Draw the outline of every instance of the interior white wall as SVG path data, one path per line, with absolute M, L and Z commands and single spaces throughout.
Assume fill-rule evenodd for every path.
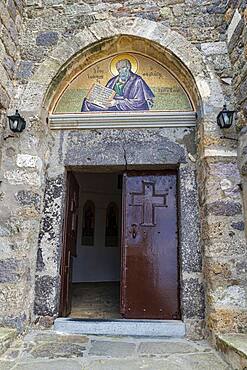
M 106 209 L 110 202 L 114 202 L 118 205 L 120 218 L 121 214 L 121 189 L 118 189 L 118 174 L 99 174 L 77 173 L 75 174 L 80 187 L 80 192 L 78 218 L 77 249 L 77 257 L 73 259 L 73 282 L 85 282 L 120 281 L 120 243 L 118 247 L 105 247 Z M 81 246 L 83 214 L 83 206 L 87 200 L 93 201 L 95 205 L 95 227 L 94 246 Z M 119 240 L 120 242 L 121 225 L 121 218 L 119 224 Z

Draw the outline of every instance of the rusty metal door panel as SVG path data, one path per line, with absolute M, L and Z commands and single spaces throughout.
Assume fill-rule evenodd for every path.
M 72 274 L 72 268 L 73 256 L 76 256 L 76 249 L 77 227 L 77 211 L 79 203 L 79 186 L 72 172 L 68 172 L 67 179 L 67 191 L 66 204 L 64 218 L 63 243 L 63 252 L 61 262 L 61 266 L 60 270 L 61 276 L 60 306 L 59 312 L 60 316 L 68 316 L 71 311 L 71 296 Z
M 175 171 L 161 174 L 139 174 L 129 173 L 124 176 L 123 209 L 122 266 L 121 303 L 121 312 L 124 318 L 167 319 L 179 319 L 179 282 L 177 226 L 177 176 Z

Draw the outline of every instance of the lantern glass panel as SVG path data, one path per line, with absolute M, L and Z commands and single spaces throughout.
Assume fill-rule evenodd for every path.
M 223 112 L 222 114 L 223 118 L 224 126 L 228 126 L 230 122 L 230 119 L 228 118 L 230 118 L 228 114 L 228 112 Z

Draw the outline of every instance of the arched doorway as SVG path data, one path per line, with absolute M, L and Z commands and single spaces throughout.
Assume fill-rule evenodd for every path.
M 141 128 L 137 132 L 141 146 L 138 159 L 134 159 L 130 169 L 127 149 L 125 168 L 114 169 L 109 146 L 101 141 L 104 156 L 102 160 L 103 174 L 98 173 L 97 165 L 90 166 L 90 171 L 85 169 L 91 161 L 91 155 L 76 164 L 72 153 L 67 155 L 73 169 L 68 172 L 69 178 L 73 176 L 78 188 L 84 189 L 81 197 L 77 194 L 79 224 L 86 225 L 90 223 L 90 230 L 85 227 L 77 231 L 77 238 L 73 243 L 66 237 L 74 232 L 67 227 L 66 219 L 78 217 L 76 213 L 71 215 L 71 207 L 67 207 L 65 213 L 65 230 L 63 258 L 61 264 L 61 288 L 60 313 L 64 316 L 78 317 L 80 311 L 82 317 L 87 318 L 89 307 L 97 307 L 99 300 L 108 300 L 109 306 L 113 305 L 99 286 L 105 287 L 107 282 L 121 282 L 121 298 L 118 304 L 118 314 L 126 318 L 181 319 L 181 306 L 180 302 L 179 231 L 178 196 L 177 192 L 179 172 L 188 155 L 188 150 L 185 146 L 184 138 L 189 131 L 192 156 L 195 149 L 193 134 L 195 125 L 195 115 L 196 91 L 189 92 L 189 78 L 181 72 L 180 62 L 170 62 L 164 50 L 144 39 L 127 36 L 121 36 L 102 43 L 98 47 L 96 53 L 87 51 L 87 57 L 82 56 L 65 81 L 61 81 L 61 91 L 56 93 L 51 105 L 50 124 L 55 136 L 58 130 L 69 129 L 69 135 L 84 135 L 86 139 L 90 139 L 86 132 L 74 132 L 74 121 L 77 120 L 77 130 L 88 127 L 99 128 L 103 123 L 107 129 Z M 108 183 L 108 191 L 104 187 L 110 177 L 103 172 L 112 172 L 115 179 L 122 176 L 126 179 L 119 195 L 118 208 L 120 208 L 122 196 L 121 226 L 117 229 L 122 229 L 121 242 L 122 247 L 120 260 L 120 251 L 111 246 L 106 248 L 104 237 L 100 236 L 101 230 L 106 228 L 105 221 L 98 222 L 100 211 L 97 194 L 101 193 L 101 204 L 114 201 L 113 183 Z M 119 136 L 115 145 L 119 146 L 126 133 L 132 151 L 135 144 L 134 131 L 115 131 Z M 145 140 L 140 137 L 146 133 L 146 127 L 156 128 L 148 145 L 149 159 L 145 158 L 147 149 L 142 148 Z M 67 182 L 67 204 L 74 203 L 71 194 L 70 182 Z M 74 285 L 76 308 L 71 310 L 71 292 Z M 159 138 L 159 154 L 152 158 L 161 131 L 163 136 Z M 94 318 L 101 317 L 104 313 L 93 311 Z M 107 204 L 104 208 L 104 220 L 107 220 Z M 71 142 L 66 140 L 68 150 L 72 149 Z M 95 146 L 95 158 L 101 155 Z M 112 292 L 112 296 L 119 297 L 119 284 L 117 293 Z M 77 154 L 81 156 L 82 150 L 79 145 Z M 93 233 L 95 237 L 89 243 L 89 237 Z M 111 198 L 106 195 L 112 187 Z M 142 172 L 133 172 L 141 169 L 140 162 L 142 162 Z M 174 134 L 171 139 L 171 128 Z
M 182 318 L 190 322 L 197 322 L 203 319 L 204 312 L 203 307 L 203 294 L 201 280 L 201 258 L 199 236 L 199 226 L 195 166 L 193 162 L 193 151 L 195 154 L 194 137 L 194 124 L 187 128 L 188 122 L 183 126 L 176 127 L 169 122 L 167 127 L 160 128 L 160 120 L 152 129 L 142 130 L 135 128 L 128 130 L 116 130 L 109 128 L 102 130 L 89 130 L 80 132 L 76 125 L 68 130 L 61 132 L 61 128 L 57 127 L 58 131 L 52 131 L 56 142 L 52 151 L 52 160 L 59 157 L 56 153 L 60 153 L 56 171 L 57 176 L 55 182 L 58 186 L 60 193 L 58 199 L 60 216 L 63 214 L 63 201 L 66 188 L 64 180 L 65 168 L 70 170 L 76 168 L 82 171 L 90 171 L 93 167 L 95 171 L 109 170 L 112 165 L 116 170 L 135 169 L 153 169 L 179 168 L 178 177 L 180 185 L 179 192 L 179 204 L 182 205 L 180 215 L 180 238 L 181 254 L 179 258 L 181 267 L 180 271 L 182 290 L 181 294 Z M 207 99 L 202 92 L 207 84 L 207 95 L 215 95 L 210 89 L 211 83 L 204 72 L 203 63 L 197 51 L 192 48 L 195 53 L 193 61 L 186 57 L 187 43 L 179 35 L 175 35 L 182 43 L 162 48 L 166 36 L 164 32 L 163 36 L 150 36 L 150 44 L 159 45 L 162 55 L 166 57 L 175 68 L 181 72 L 179 80 L 188 93 L 198 114 L 202 113 L 202 107 Z M 78 60 L 83 54 L 83 61 L 90 59 L 89 54 L 94 58 L 101 45 L 103 50 L 109 40 L 109 45 L 116 41 L 116 37 L 112 37 L 86 48 L 83 53 L 79 52 L 73 59 L 66 63 L 51 84 L 45 99 L 46 107 L 48 100 L 52 109 L 54 103 L 77 69 L 77 72 L 81 70 L 81 66 Z M 57 309 L 59 287 L 51 291 L 53 299 L 51 310 L 52 315 L 56 315 Z M 35 314 L 42 315 L 42 304 L 38 304 L 40 299 L 36 296 Z M 199 304 L 191 309 L 188 298 L 194 295 Z M 54 278 L 52 285 L 58 287 L 57 271 L 55 267 L 52 274 Z M 59 233 L 57 228 L 57 248 L 61 247 Z M 71 123 L 75 123 L 78 118 L 74 116 L 69 118 Z M 139 45 L 140 37 L 135 37 L 134 45 Z M 193 228 L 188 226 L 187 219 L 191 220 Z M 45 247 L 41 239 L 40 246 L 44 252 Z M 112 123 L 111 116 L 106 119 Z M 136 34 L 133 26 L 131 33 Z M 191 66 L 191 72 L 186 68 Z M 104 156 L 107 148 L 108 155 Z M 173 55 L 177 54 L 179 58 Z

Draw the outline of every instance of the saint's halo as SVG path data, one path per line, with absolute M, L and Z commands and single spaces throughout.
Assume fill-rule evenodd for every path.
M 126 53 L 122 53 L 120 54 L 119 54 L 114 57 L 113 58 L 110 63 L 110 69 L 111 73 L 115 76 L 118 75 L 118 70 L 117 72 L 116 66 L 117 62 L 124 59 L 128 59 L 130 61 L 131 65 L 131 71 L 134 73 L 136 73 L 138 69 L 138 64 L 137 60 L 133 55 Z

